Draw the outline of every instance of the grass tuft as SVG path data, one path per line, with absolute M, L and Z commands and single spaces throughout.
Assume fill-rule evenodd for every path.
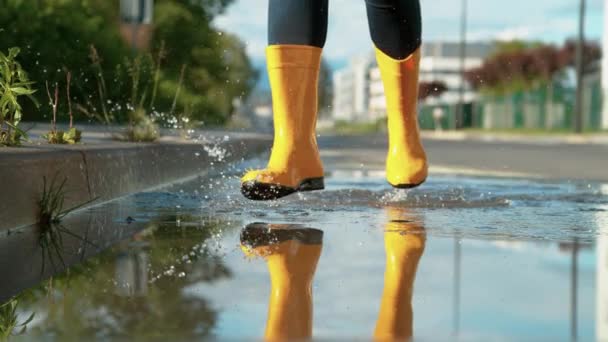
M 17 298 L 13 298 L 3 304 L 0 304 L 0 341 L 7 341 L 10 337 L 24 334 L 26 332 L 27 326 L 33 319 L 35 314 L 33 313 L 24 321 L 20 323 L 18 320 L 19 318 L 17 312 L 18 302 Z

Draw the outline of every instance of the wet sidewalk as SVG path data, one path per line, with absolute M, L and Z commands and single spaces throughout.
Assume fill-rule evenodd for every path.
M 267 150 L 272 140 L 269 136 L 252 133 L 215 131 L 194 131 L 190 140 L 182 139 L 173 132 L 169 132 L 156 143 L 127 143 L 113 140 L 111 134 L 104 127 L 90 126 L 83 136 L 83 143 L 75 145 L 51 145 L 41 142 L 35 134 L 42 134 L 42 130 L 33 129 L 31 137 L 32 141 L 21 148 L 0 148 L 0 177 L 2 181 L 2 191 L 0 191 L 0 212 L 3 216 L 0 222 L 0 231 L 36 222 L 39 210 L 38 202 L 44 189 L 45 177 L 48 185 L 54 178 L 59 183 L 66 179 L 64 209 L 72 208 L 91 201 L 102 202 L 128 194 L 152 188 L 201 174 L 230 163 L 254 156 Z

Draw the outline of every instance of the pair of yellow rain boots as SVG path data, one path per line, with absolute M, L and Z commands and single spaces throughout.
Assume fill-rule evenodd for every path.
M 317 118 L 318 100 L 318 79 L 322 49 L 317 47 L 294 45 L 274 45 L 267 48 L 267 65 L 273 101 L 274 123 L 274 142 L 270 158 L 266 169 L 249 171 L 241 179 L 241 191 L 245 197 L 254 200 L 268 200 L 280 198 L 295 192 L 324 189 L 324 172 L 318 150 L 315 130 Z M 389 149 L 386 164 L 387 181 L 395 188 L 410 188 L 418 186 L 426 180 L 428 169 L 426 155 L 420 140 L 417 118 L 418 72 L 420 57 L 419 49 L 403 60 L 395 60 L 376 48 L 376 56 L 384 85 L 387 107 L 389 142 Z

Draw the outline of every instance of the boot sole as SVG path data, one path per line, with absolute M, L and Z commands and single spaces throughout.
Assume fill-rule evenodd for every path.
M 278 184 L 271 184 L 254 181 L 248 181 L 241 184 L 241 193 L 247 198 L 253 200 L 272 200 L 287 196 L 297 192 L 302 192 L 320 190 L 324 190 L 324 180 L 323 176 L 318 178 L 310 178 L 302 181 L 297 188 L 293 188 Z
M 296 240 L 303 244 L 312 245 L 318 245 L 322 244 L 323 238 L 323 231 L 313 228 L 309 228 L 296 225 L 292 225 L 288 228 L 274 229 L 270 229 L 267 223 L 256 222 L 247 225 L 242 231 L 240 237 L 241 244 L 254 248 L 264 246 L 268 246 L 290 240 Z
M 426 180 L 425 178 L 424 180 L 416 184 L 399 184 L 395 185 L 389 182 L 390 185 L 395 188 L 400 189 L 410 189 L 415 188 L 423 184 Z

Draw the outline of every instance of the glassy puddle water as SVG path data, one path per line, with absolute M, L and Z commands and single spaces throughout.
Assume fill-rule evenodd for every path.
M 239 166 L 229 175 L 201 178 L 151 192 L 141 193 L 67 216 L 61 227 L 43 233 L 32 227 L 0 237 L 0 265 L 4 278 L 0 285 L 2 302 L 17 294 L 18 322 L 34 315 L 21 339 L 55 339 L 178 338 L 261 339 L 266 335 L 311 331 L 319 339 L 369 338 L 389 335 L 406 336 L 412 332 L 416 339 L 511 340 L 594 340 L 608 337 L 608 187 L 600 184 L 576 183 L 551 183 L 522 180 L 434 176 L 421 188 L 408 191 L 391 190 L 374 172 L 336 172 L 326 180 L 326 191 L 299 194 L 274 202 L 249 202 L 238 193 Z

